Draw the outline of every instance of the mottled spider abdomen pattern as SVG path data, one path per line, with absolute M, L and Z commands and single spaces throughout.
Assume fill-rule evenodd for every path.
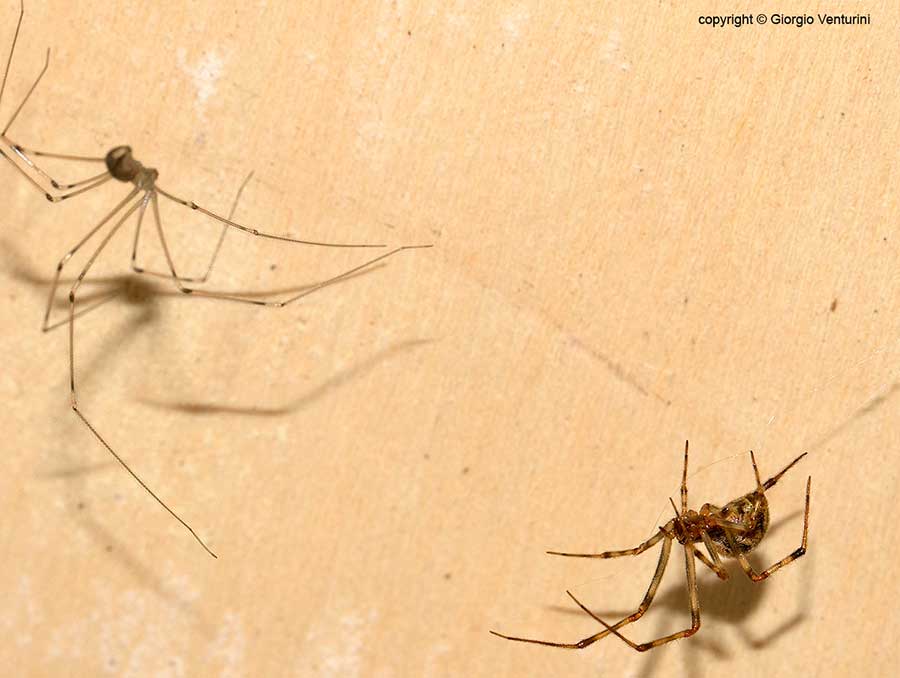
M 723 509 L 710 505 L 712 514 L 737 526 L 742 526 L 738 529 L 731 529 L 731 539 L 740 552 L 745 554 L 751 551 L 761 542 L 769 527 L 769 509 L 767 500 L 764 494 L 756 490 L 728 503 Z M 725 530 L 715 525 L 708 530 L 708 534 L 720 554 L 729 557 L 736 557 L 734 551 Z

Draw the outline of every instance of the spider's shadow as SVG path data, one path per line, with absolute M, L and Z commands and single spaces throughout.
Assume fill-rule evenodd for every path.
M 247 405 L 233 405 L 211 402 L 171 402 L 153 398 L 140 397 L 140 402 L 158 409 L 172 410 L 195 415 L 210 415 L 221 414 L 266 417 L 276 417 L 292 413 L 304 408 L 323 397 L 329 392 L 357 378 L 398 354 L 419 346 L 433 342 L 433 339 L 415 339 L 395 343 L 379 351 L 355 365 L 336 373 L 317 386 L 285 403 L 269 406 Z
M 799 625 L 806 619 L 811 604 L 809 587 L 801 584 L 795 613 L 763 633 L 753 632 L 749 626 L 750 619 L 770 594 L 769 579 L 759 583 L 752 582 L 735 562 L 724 561 L 730 575 L 730 580 L 724 583 L 697 560 L 697 581 L 703 627 L 696 635 L 679 643 L 686 646 L 687 675 L 702 675 L 700 652 L 708 652 L 718 659 L 725 660 L 732 658 L 732 651 L 715 632 L 715 627 L 720 630 L 725 627 L 719 621 L 727 622 L 727 626 L 735 628 L 745 644 L 755 650 L 764 648 Z M 645 618 L 621 629 L 625 635 L 638 643 L 662 636 L 675 630 L 672 619 L 683 619 L 686 625 L 691 617 L 684 581 L 678 584 L 670 584 L 656 596 Z M 667 645 L 646 652 L 647 659 L 639 675 L 645 678 L 656 675 Z M 599 610 L 579 597 L 599 617 L 611 623 L 631 614 L 634 610 L 611 609 Z M 752 564 L 759 572 L 776 560 L 768 555 L 764 556 L 754 551 L 748 555 Z M 796 511 L 772 524 L 767 536 L 781 530 L 788 521 L 803 515 L 803 511 Z M 548 606 L 551 610 L 558 613 L 588 617 L 574 606 Z M 674 566 L 681 565 L 679 573 L 683 581 L 683 558 L 678 558 L 680 549 L 676 543 L 666 574 Z M 656 618 L 657 622 L 652 631 L 640 627 L 649 618 Z M 810 551 L 804 558 L 796 562 L 808 564 L 813 562 Z M 613 637 L 608 637 L 599 643 L 617 642 L 624 646 L 621 641 Z M 811 577 L 808 571 L 803 579 L 810 581 Z M 664 611 L 664 614 L 650 615 Z

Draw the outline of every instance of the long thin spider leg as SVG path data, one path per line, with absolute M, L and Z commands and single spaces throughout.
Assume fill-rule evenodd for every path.
M 93 302 L 77 311 L 73 317 L 80 317 L 111 301 L 116 298 L 122 293 L 123 289 L 117 289 L 101 294 L 95 298 Z M 50 331 L 67 324 L 71 321 L 67 315 L 66 317 L 53 323 L 48 325 L 44 331 Z
M 764 490 L 764 488 L 760 476 L 758 468 L 753 450 L 750 450 L 750 456 L 753 469 L 755 477 L 757 484 L 757 492 L 761 494 Z
M 651 604 L 657 592 L 668 563 L 673 541 L 673 537 L 667 535 L 661 550 L 657 566 L 650 584 L 642 601 L 635 612 L 619 621 L 608 629 L 609 632 L 613 632 L 626 625 L 635 622 L 643 616 Z M 568 595 L 583 609 L 586 609 L 574 596 L 571 592 L 567 591 Z
M 777 483 L 784 474 L 804 457 L 808 453 L 804 452 L 791 462 L 782 470 L 767 480 L 762 485 L 763 489 L 768 490 Z
M 173 202 L 198 211 L 228 226 L 258 237 L 293 243 L 326 247 L 345 248 L 385 248 L 385 244 L 343 244 L 304 240 L 264 232 L 240 224 L 201 207 L 194 202 L 179 198 L 165 191 L 157 185 L 156 191 Z
M 299 293 L 286 299 L 278 301 L 268 301 L 248 298 L 227 294 L 212 292 L 184 286 L 180 281 L 163 232 L 158 206 L 158 201 L 155 190 L 152 194 L 153 213 L 158 235 L 162 244 L 164 254 L 171 272 L 171 278 L 177 289 L 183 293 L 208 298 L 218 299 L 254 305 L 280 308 L 349 277 L 354 274 L 404 250 L 432 247 L 431 245 L 419 246 L 402 246 L 367 261 L 326 280 L 322 281 Z
M 22 168 L 8 155 L 0 147 L 0 156 L 8 160 L 13 167 L 19 172 L 35 187 L 46 197 L 47 195 L 47 190 Z
M 561 643 L 509 636 L 493 631 L 491 633 L 500 637 L 511 640 L 571 649 L 581 649 L 588 646 L 612 633 L 616 633 L 617 629 L 641 618 L 649 607 L 656 594 L 669 559 L 673 538 L 661 531 L 659 534 L 665 537 L 655 572 L 647 591 L 637 610 L 632 614 L 624 618 L 611 627 L 607 626 L 606 630 L 594 634 L 575 643 Z M 582 605 L 571 592 L 566 592 L 583 610 L 596 619 L 595 615 Z
M 688 497 L 687 482 L 688 460 L 688 451 L 689 443 L 686 439 L 684 454 L 684 463 L 681 487 L 681 503 L 682 507 L 681 514 L 686 514 L 688 509 L 687 506 Z
M 224 240 L 226 234 L 229 229 L 228 225 L 223 226 L 205 272 L 198 277 L 177 276 L 177 281 L 184 283 L 203 284 L 208 280 Z M 148 270 L 137 264 L 136 260 L 143 216 L 143 211 L 139 216 L 134 241 L 131 260 L 131 267 L 135 272 L 168 279 L 172 279 L 172 274 Z M 251 171 L 238 189 L 227 218 L 232 220 L 243 192 L 253 175 Z
M 510 636 L 490 629 L 490 633 L 501 638 L 514 641 L 568 649 L 581 649 L 590 645 L 608 635 L 610 631 L 603 631 L 575 643 L 562 643 Z
M 599 558 L 603 559 L 634 555 L 640 554 L 652 547 L 662 539 L 667 536 L 667 532 L 671 525 L 671 523 L 663 527 L 652 537 L 635 548 L 615 551 L 609 551 L 597 554 L 581 553 L 574 553 L 551 551 L 546 551 L 547 554 L 567 557 L 588 558 Z
M 141 236 L 144 217 L 146 212 L 146 208 L 150 198 L 150 192 L 148 191 L 142 204 L 138 212 L 136 228 L 135 229 L 130 263 L 132 270 L 138 273 L 146 273 L 150 275 L 157 275 L 153 272 L 148 272 L 142 267 L 137 264 L 137 254 Z M 171 277 L 168 275 L 159 274 L 165 277 Z
M 50 202 L 60 202 L 81 194 L 100 186 L 112 179 L 112 175 L 106 173 L 97 176 L 97 180 L 92 183 L 79 189 L 70 191 L 70 192 L 55 196 L 48 193 L 45 195 Z M 87 182 L 77 182 L 77 185 L 81 185 Z
M 191 527 L 152 490 L 132 469 L 123 458 L 118 455 L 112 447 L 90 422 L 78 406 L 75 376 L 75 363 L 74 338 L 77 291 L 93 264 L 111 239 L 127 220 L 141 204 L 146 204 L 146 195 L 139 201 L 130 206 L 106 235 L 93 253 L 70 289 L 69 298 L 69 356 L 71 405 L 73 410 L 95 437 L 131 476 L 171 515 L 184 527 L 188 530 L 198 543 L 213 557 L 217 558 L 216 554 L 209 548 Z M 135 189 L 135 193 L 141 189 Z
M 51 152 L 41 151 L 34 149 L 24 147 L 19 144 L 14 144 L 15 148 L 25 154 L 41 157 L 47 157 L 64 160 L 81 162 L 106 163 L 106 156 L 85 156 L 69 154 L 63 154 Z
M 9 54 L 4 71 L 2 81 L 0 84 L 0 104 L 2 104 L 2 99 L 13 57 L 24 15 L 24 0 L 20 0 L 20 10 Z
M 182 525 L 213 558 L 218 557 L 204 542 L 194 530 L 174 511 L 141 479 L 93 426 L 78 406 L 78 398 L 75 386 L 75 308 L 78 289 L 99 255 L 116 233 L 141 204 L 146 204 L 146 195 L 140 201 L 133 204 L 122 216 L 104 237 L 76 279 L 69 292 L 69 385 L 72 404 L 72 409 L 75 413 L 114 458 L 170 515 Z M 136 189 L 132 193 L 136 193 L 141 189 Z
M 5 142 L 21 157 L 24 149 L 8 140 L 6 134 L 43 77 L 49 67 L 50 49 L 48 49 L 46 55 L 44 66 L 19 105 L 0 134 L 0 138 Z M 0 88 L 0 104 L 2 100 L 24 16 L 24 0 L 20 1 L 20 10 L 8 58 L 6 63 Z M 54 188 L 61 189 L 74 188 L 91 180 L 87 180 L 74 184 L 59 184 L 26 157 L 22 159 L 48 180 Z M 29 181 L 46 194 L 46 190 L 42 187 L 30 176 L 15 163 L 10 156 L 0 150 L 0 154 L 12 163 L 16 169 L 23 173 Z M 80 158 L 76 156 L 64 156 L 57 155 L 56 158 L 88 160 L 88 158 Z M 89 158 L 95 160 L 103 161 L 103 158 Z M 54 154 L 43 154 L 50 156 Z
M 49 320 L 54 300 L 62 271 L 67 263 L 79 250 L 89 240 L 139 193 L 140 189 L 135 188 L 117 205 L 73 247 L 59 260 L 50 289 L 42 325 L 42 331 L 47 331 L 58 324 L 51 325 Z
M 610 625 L 588 609 L 570 594 L 569 594 L 578 605 L 593 618 L 604 626 L 608 632 L 613 634 L 638 652 L 643 652 L 677 639 L 689 637 L 698 631 L 701 623 L 694 556 L 695 550 L 691 543 L 684 545 L 687 586 L 689 596 L 692 622 L 689 628 L 668 635 L 652 641 L 638 644 L 623 636 L 615 627 Z
M 50 182 L 53 188 L 61 192 L 60 195 L 52 195 L 48 192 L 46 195 L 47 199 L 52 202 L 59 202 L 80 194 L 99 186 L 113 178 L 108 170 L 84 180 L 69 184 L 62 184 L 58 182 L 35 163 L 27 154 L 21 146 L 14 145 L 13 149 L 17 156 L 31 168 Z M 73 188 L 77 188 L 78 190 L 65 191 Z
M 228 225 L 224 224 L 218 240 L 211 257 L 206 271 L 201 278 L 199 282 L 204 284 L 208 279 L 228 231 Z M 253 176 L 253 172 L 251 171 L 240 186 L 236 194 L 228 215 L 228 220 L 233 220 L 238 204 L 245 188 Z
M 109 175 L 108 169 L 91 177 L 73 183 L 63 184 L 56 180 L 49 174 L 40 167 L 29 157 L 29 153 L 51 157 L 51 154 L 44 154 L 37 152 L 28 150 L 17 144 L 13 144 L 12 148 L 16 155 L 33 170 L 50 183 L 53 188 L 62 192 L 80 187 L 98 180 Z M 68 160 L 83 161 L 88 159 L 72 156 L 55 156 L 64 158 Z M 92 158 L 88 160 L 93 162 L 97 160 Z
M 760 573 L 757 573 L 750 563 L 746 555 L 739 549 L 733 536 L 727 528 L 723 530 L 729 542 L 731 548 L 743 570 L 752 581 L 759 582 L 767 578 L 772 574 L 805 554 L 807 548 L 811 485 L 811 476 L 807 481 L 803 531 L 801 545 L 790 554 Z
M 46 52 L 46 53 L 44 66 L 19 105 L 16 109 L 4 128 L 0 134 L 0 136 L 6 136 L 9 129 L 29 99 L 46 72 L 49 67 L 50 53 L 49 47 Z
M 103 172 L 86 179 L 80 180 L 73 183 L 59 185 L 55 183 L 55 180 L 49 179 L 54 182 L 55 187 L 62 191 L 79 188 L 98 180 L 107 175 L 107 172 Z
M 106 172 L 76 183 L 63 185 L 55 181 L 21 152 L 21 148 L 13 144 L 11 147 L 17 156 L 25 162 L 39 174 L 48 178 L 53 184 L 63 187 L 74 187 L 85 186 L 78 190 L 62 195 L 54 195 L 25 170 L 0 148 L 0 153 L 5 159 L 51 202 L 58 202 L 85 192 L 103 184 L 112 177 Z

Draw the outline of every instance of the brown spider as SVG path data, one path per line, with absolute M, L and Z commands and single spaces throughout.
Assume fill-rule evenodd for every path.
M 670 500 L 676 515 L 648 540 L 635 548 L 594 554 L 579 554 L 548 551 L 552 555 L 587 558 L 609 558 L 640 554 L 664 539 L 657 567 L 649 587 L 637 611 L 611 626 L 587 608 L 570 591 L 566 592 L 580 608 L 606 629 L 572 644 L 508 636 L 494 631 L 494 635 L 510 640 L 580 650 L 612 633 L 637 651 L 642 652 L 674 640 L 691 636 L 700 629 L 700 611 L 694 557 L 715 572 L 720 579 L 727 580 L 729 575 L 721 563 L 720 556 L 736 558 L 747 576 L 754 582 L 762 581 L 781 568 L 805 554 L 807 546 L 811 477 L 807 480 L 803 533 L 800 547 L 761 573 L 755 572 L 746 555 L 762 541 L 769 526 L 769 509 L 765 493 L 807 453 L 801 454 L 781 471 L 763 483 L 752 451 L 750 455 L 757 483 L 756 489 L 726 504 L 723 508 L 707 503 L 698 511 L 687 509 L 687 488 L 688 444 L 686 440 L 681 488 L 681 513 Z M 684 546 L 687 583 L 692 622 L 688 628 L 645 643 L 637 644 L 621 635 L 618 629 L 637 620 L 647 611 L 656 593 L 668 561 L 674 539 Z M 708 558 L 694 545 L 702 541 L 709 554 Z

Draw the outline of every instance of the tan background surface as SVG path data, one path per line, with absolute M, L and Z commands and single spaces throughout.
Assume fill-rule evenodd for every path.
M 255 170 L 236 217 L 258 227 L 317 239 L 436 244 L 281 311 L 180 297 L 162 282 L 126 276 L 131 235 L 123 233 L 102 257 L 90 295 L 125 285 L 129 294 L 86 316 L 77 326 L 81 403 L 96 425 L 221 555 L 215 562 L 113 462 L 67 409 L 66 332 L 39 332 L 48 279 L 58 258 L 124 193 L 120 184 L 51 206 L 5 162 L 0 172 L 3 475 L 0 481 L 0 664 L 28 676 L 883 676 L 896 667 L 899 425 L 898 250 L 898 11 L 896 3 L 845 3 L 872 15 L 871 27 L 701 27 L 695 10 L 669 4 L 399 2 L 378 4 L 257 2 L 69 3 L 30 3 L 2 115 L 6 118 L 53 47 L 52 69 L 10 135 L 45 150 L 101 155 L 120 142 L 160 170 L 162 186 L 225 212 L 244 175 Z M 636 545 L 671 514 L 685 437 L 692 442 L 691 504 L 726 500 L 751 489 L 750 447 L 768 475 L 805 449 L 810 456 L 772 492 L 774 528 L 755 562 L 764 566 L 799 543 L 804 478 L 814 476 L 810 554 L 761 586 L 699 573 L 704 626 L 696 637 L 640 656 L 613 638 L 578 653 L 516 644 L 488 635 L 488 630 L 573 641 L 598 630 L 563 594 L 567 587 L 608 617 L 634 609 L 650 578 L 656 554 L 626 562 L 570 561 L 542 555 L 546 548 L 588 551 Z M 281 290 L 317 280 L 365 258 L 365 253 L 290 247 L 230 234 L 210 287 L 221 290 Z M 683 564 L 676 551 L 653 612 L 629 631 L 642 641 L 687 625 Z M 163 217 L 184 268 L 196 272 L 218 229 L 187 211 L 164 203 Z M 703 13 L 772 11 L 771 4 L 705 2 Z M 17 12 L 15 0 L 0 6 L 4 50 Z M 84 176 L 85 168 L 51 165 L 65 180 Z M 833 3 L 794 3 L 812 14 Z

